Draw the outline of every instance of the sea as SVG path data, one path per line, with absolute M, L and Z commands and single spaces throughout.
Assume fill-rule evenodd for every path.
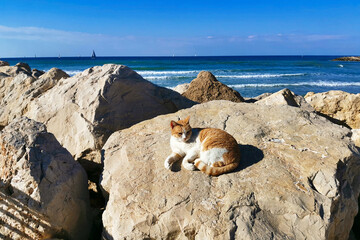
M 60 68 L 72 76 L 81 72 L 90 67 L 110 63 L 126 65 L 134 70 L 146 79 L 160 86 L 171 88 L 184 83 L 189 83 L 203 70 L 212 72 L 219 81 L 235 89 L 244 97 L 254 97 L 264 93 L 272 93 L 287 88 L 299 95 L 304 95 L 308 92 L 323 92 L 333 90 L 340 90 L 352 93 L 360 93 L 360 62 L 340 62 L 331 60 L 341 56 L 195 56 L 190 57 L 172 56 L 168 57 L 96 57 L 96 59 L 91 59 L 91 57 L 80 57 L 28 58 L 1 58 L 13 65 L 19 62 L 25 62 L 29 64 L 31 68 L 47 71 L 53 67 Z

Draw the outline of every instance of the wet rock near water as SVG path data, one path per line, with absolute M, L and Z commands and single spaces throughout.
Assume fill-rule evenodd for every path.
M 360 57 L 356 56 L 352 56 L 348 57 L 342 57 L 331 60 L 333 61 L 349 61 L 360 62 Z
M 192 80 L 189 85 L 185 92 L 182 93 L 183 96 L 193 101 L 201 103 L 206 102 L 213 100 L 226 100 L 234 102 L 243 102 L 244 100 L 240 94 L 236 91 L 224 84 L 217 80 L 215 76 L 211 72 L 205 71 L 201 71 L 198 75 L 196 79 Z

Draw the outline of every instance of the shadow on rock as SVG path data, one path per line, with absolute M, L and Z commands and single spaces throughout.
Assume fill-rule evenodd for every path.
M 251 145 L 244 145 L 238 144 L 239 148 L 240 148 L 241 156 L 240 164 L 239 165 L 233 172 L 237 172 L 247 168 L 254 164 L 255 164 L 262 160 L 264 157 L 263 151 L 256 147 Z M 173 172 L 177 172 L 181 171 L 182 166 L 182 160 L 178 160 L 180 161 L 177 161 L 172 165 L 171 170 Z
M 235 172 L 240 171 L 249 167 L 261 161 L 264 157 L 263 151 L 256 147 L 252 145 L 243 145 L 239 144 L 239 146 L 241 154 L 241 158 L 240 163 Z
M 177 161 L 174 163 L 173 164 L 171 167 L 171 171 L 174 172 L 179 172 L 181 169 L 182 161 L 184 159 L 182 159 L 178 161 Z

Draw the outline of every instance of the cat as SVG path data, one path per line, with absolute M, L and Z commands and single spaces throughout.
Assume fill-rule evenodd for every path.
M 202 129 L 198 128 L 191 128 L 190 123 L 189 125 L 190 116 L 182 120 L 174 121 L 170 121 L 171 132 L 170 145 L 172 150 L 172 154 L 168 156 L 164 163 L 166 169 L 170 169 L 173 163 L 183 158 L 182 164 L 185 169 L 190 170 L 194 170 L 198 169 L 203 172 L 211 176 L 215 176 L 232 171 L 238 166 L 240 158 L 240 151 L 236 139 L 228 133 L 220 129 L 210 128 L 206 128 Z

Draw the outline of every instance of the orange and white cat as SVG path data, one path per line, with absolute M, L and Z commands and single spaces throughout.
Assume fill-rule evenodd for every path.
M 233 170 L 238 166 L 240 158 L 240 151 L 237 143 L 234 137 L 222 130 L 213 128 L 206 128 L 202 129 L 198 128 L 191 128 L 190 123 L 189 125 L 190 115 L 186 119 L 177 121 L 171 121 L 170 125 L 171 127 L 171 132 L 170 145 L 173 153 L 164 161 L 165 168 L 170 169 L 173 163 L 183 158 L 182 165 L 188 170 L 195 170 L 196 168 L 205 173 L 212 176 L 216 176 Z

